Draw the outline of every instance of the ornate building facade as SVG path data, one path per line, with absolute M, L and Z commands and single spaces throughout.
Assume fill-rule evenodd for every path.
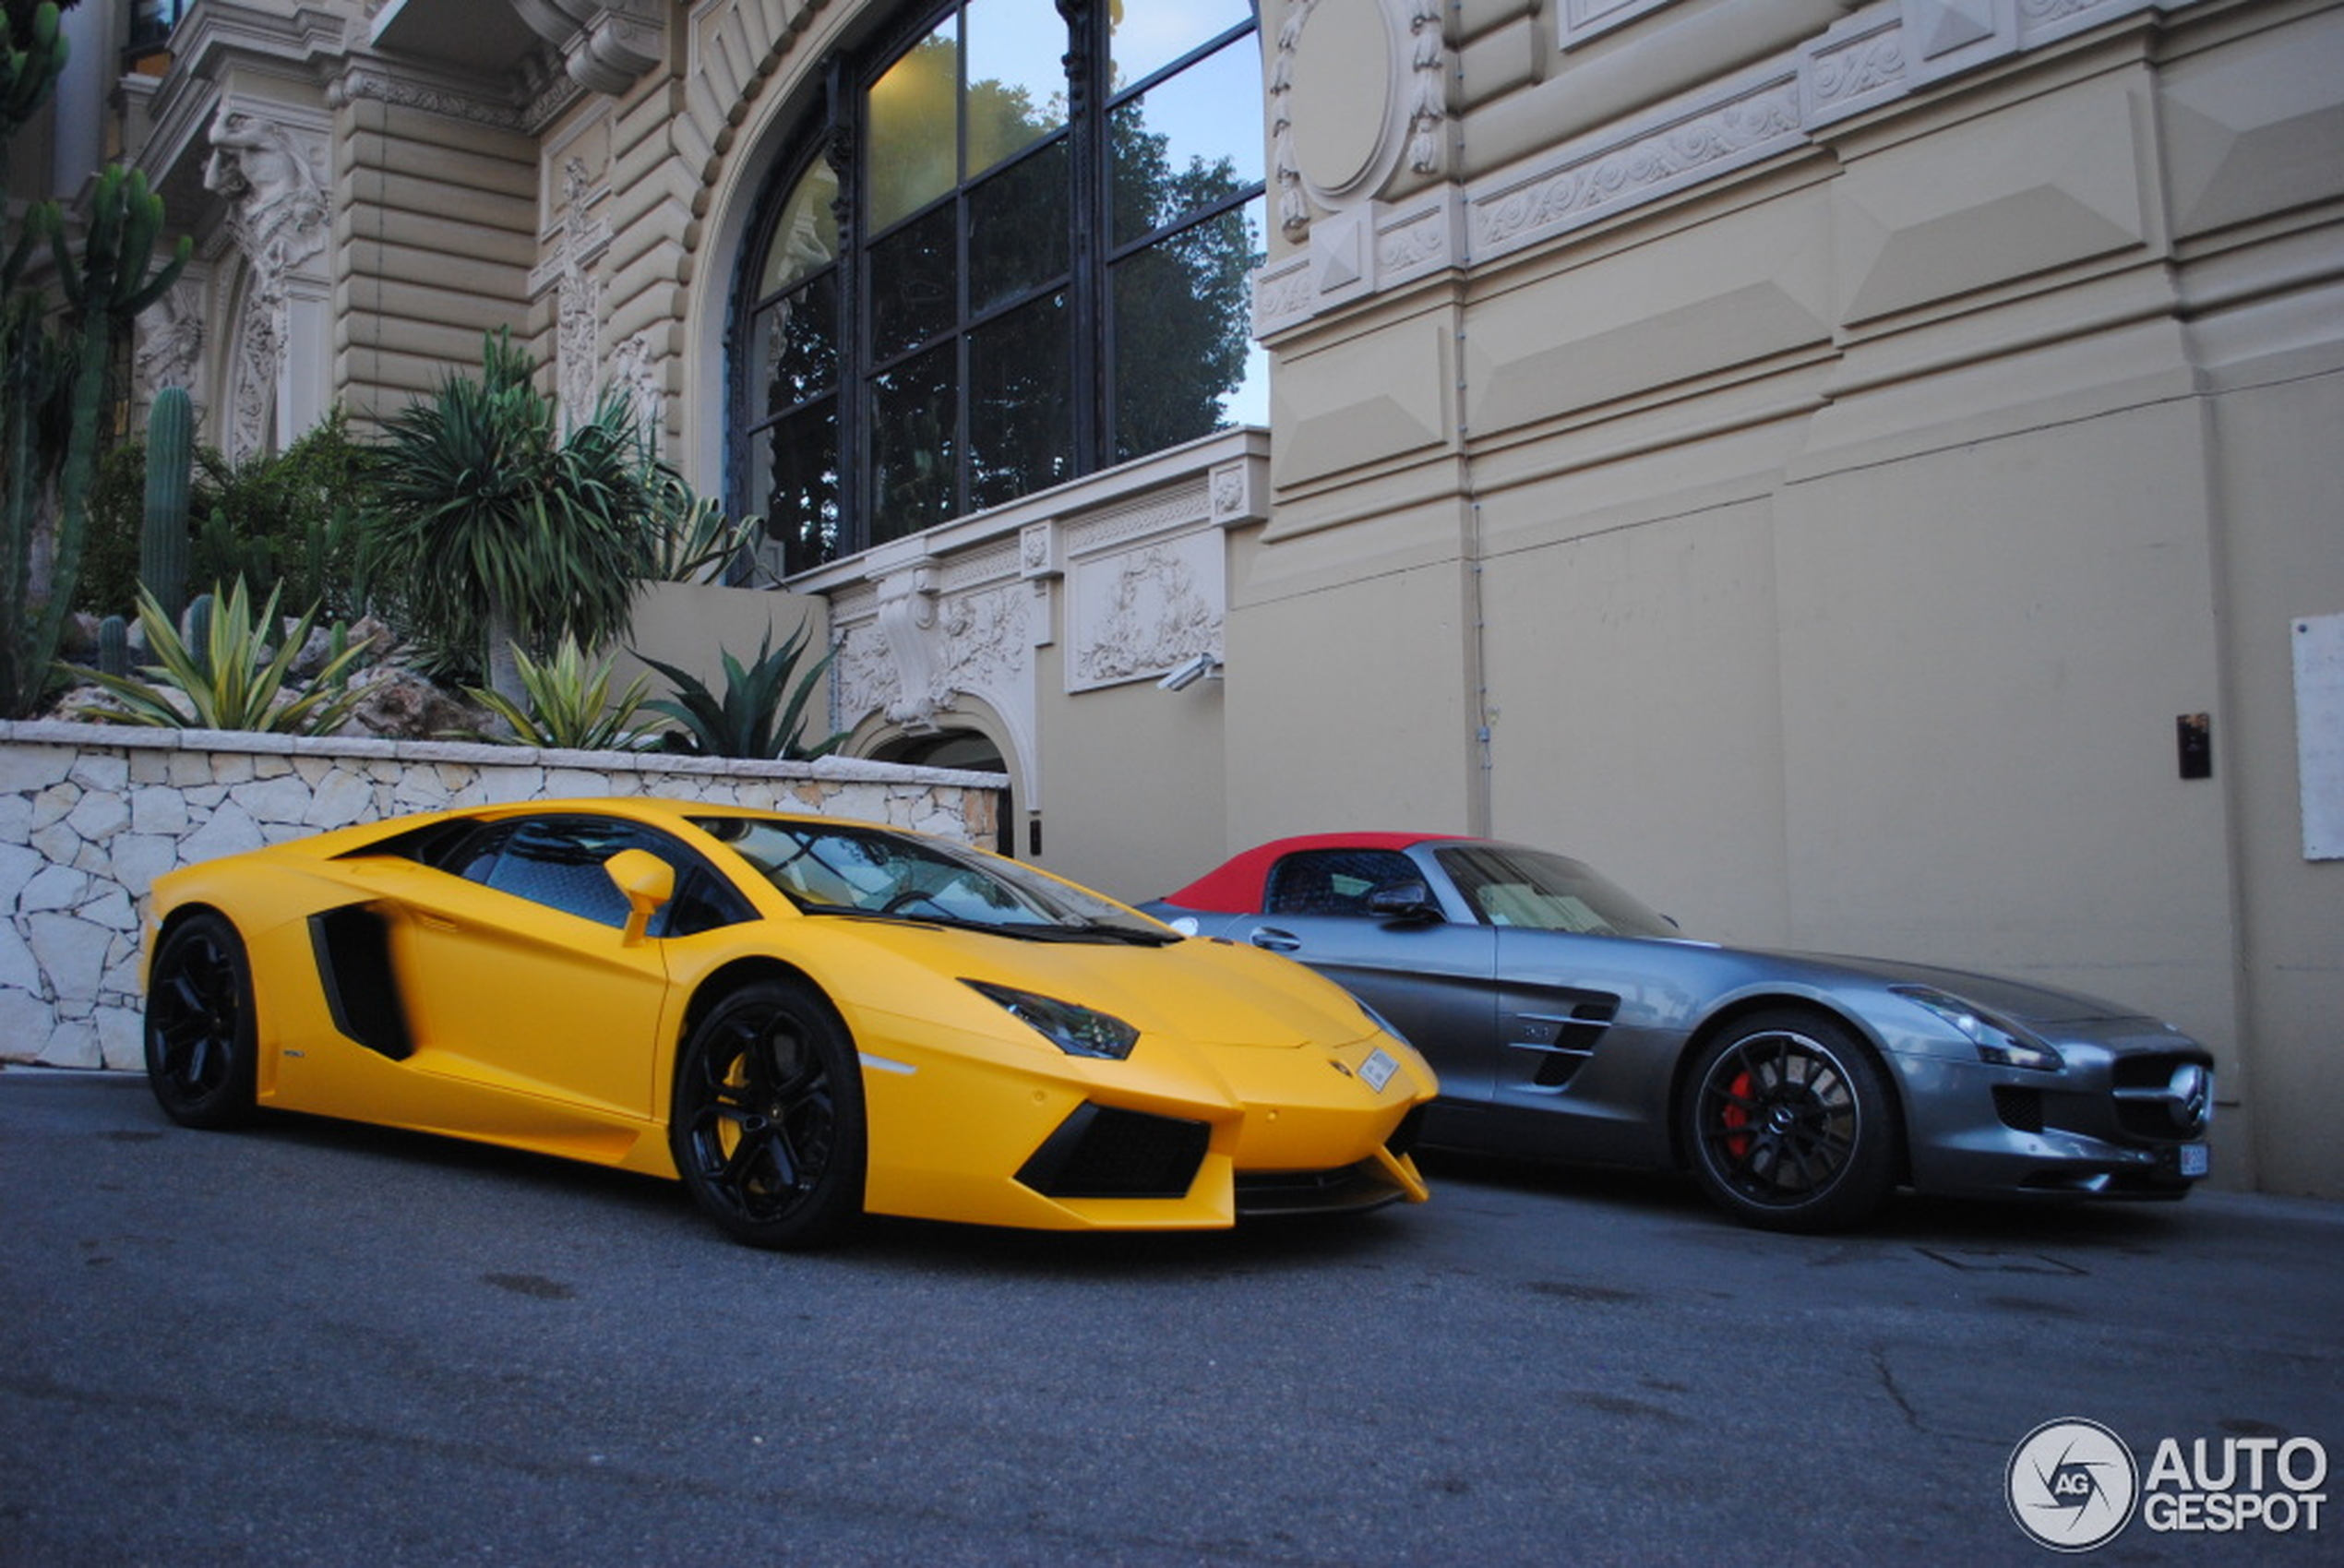
M 1011 780 L 1013 849 L 1136 901 L 1270 833 L 1339 824 L 1486 832 L 1585 854 L 1706 936 L 1925 955 L 2116 993 L 2199 1033 L 2222 1059 L 2218 1162 L 2235 1183 L 2344 1196 L 2344 10 L 2330 0 L 194 0 L 160 73 L 102 83 L 122 148 L 158 178 L 200 259 L 139 344 L 140 377 L 195 390 L 207 440 L 236 453 L 286 441 L 334 404 L 378 419 L 508 326 L 534 347 L 567 407 L 625 386 L 696 485 L 770 521 L 771 564 L 838 647 L 833 707 L 857 754 L 996 766 Z

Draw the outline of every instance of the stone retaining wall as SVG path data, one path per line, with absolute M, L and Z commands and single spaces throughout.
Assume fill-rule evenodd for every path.
M 999 810 L 999 782 L 988 775 L 843 760 L 760 763 L 617 753 L 552 751 L 460 743 L 309 738 L 247 733 L 150 730 L 57 722 L 0 723 L 0 1062 L 128 1069 L 140 1067 L 139 925 L 152 880 L 176 867 L 389 816 L 450 807 L 611 796 L 675 795 L 717 805 L 808 810 L 903 827 L 989 847 Z

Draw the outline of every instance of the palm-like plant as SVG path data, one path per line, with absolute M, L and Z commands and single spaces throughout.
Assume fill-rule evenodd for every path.
M 269 649 L 269 635 L 281 628 L 276 589 L 256 616 L 245 582 L 241 578 L 222 594 L 217 588 L 201 647 L 190 647 L 150 592 L 141 588 L 138 611 L 149 651 L 158 662 L 143 669 L 149 681 L 77 665 L 65 666 L 75 677 L 101 686 L 124 705 L 122 710 L 83 707 L 78 716 L 102 722 L 160 727 L 326 735 L 340 727 L 365 693 L 347 686 L 347 675 L 370 644 L 365 639 L 340 649 L 319 672 L 307 691 L 287 701 L 279 700 L 315 622 L 316 611 L 305 614 Z
M 646 462 L 647 492 L 652 503 L 651 562 L 648 575 L 654 581 L 696 583 L 717 580 L 735 563 L 750 560 L 749 554 L 763 528 L 762 519 L 752 515 L 733 521 L 715 498 L 698 496 L 681 475 L 661 464 Z
M 518 704 L 526 698 L 513 656 L 515 647 L 544 649 L 565 634 L 590 647 L 625 636 L 635 586 L 647 569 L 645 473 L 629 401 L 622 391 L 604 396 L 592 419 L 556 441 L 555 404 L 532 386 L 535 363 L 501 330 L 484 339 L 482 377 L 447 376 L 434 394 L 392 416 L 377 457 L 377 497 L 364 522 L 363 555 L 368 577 L 390 591 L 425 638 L 479 650 L 492 688 Z
M 657 742 L 648 727 L 630 727 L 631 722 L 646 704 L 651 677 L 640 674 L 613 701 L 609 694 L 614 675 L 612 663 L 591 666 L 574 638 L 565 637 L 552 657 L 541 663 L 516 648 L 515 661 L 527 700 L 521 704 L 490 689 L 468 688 L 468 694 L 505 722 L 511 731 L 510 736 L 471 736 L 548 748 L 588 750 L 639 750 Z
M 754 664 L 746 667 L 728 651 L 722 654 L 726 685 L 721 699 L 696 677 L 678 667 L 638 652 L 637 656 L 668 678 L 676 690 L 676 700 L 653 700 L 645 706 L 675 719 L 683 727 L 663 737 L 670 748 L 701 756 L 766 760 L 811 760 L 833 752 L 847 737 L 842 731 L 808 747 L 803 738 L 807 710 L 836 650 L 827 651 L 801 674 L 794 667 L 810 646 L 812 631 L 808 624 L 773 650 L 769 628 Z

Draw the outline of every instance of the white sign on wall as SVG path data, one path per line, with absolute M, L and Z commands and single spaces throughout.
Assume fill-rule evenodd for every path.
M 2305 859 L 2344 859 L 2344 614 L 2295 619 L 2292 635 L 2301 803 Z

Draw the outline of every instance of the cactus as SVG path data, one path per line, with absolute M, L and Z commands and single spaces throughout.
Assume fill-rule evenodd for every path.
M 0 716 L 23 717 L 36 711 L 47 688 L 78 581 L 104 409 L 113 395 L 119 338 L 135 317 L 178 278 L 192 251 L 185 237 L 165 255 L 157 249 L 165 209 L 145 176 L 114 164 L 99 174 L 86 203 L 87 221 L 76 245 L 56 201 L 37 202 L 23 210 L 14 243 L 0 241 Z M 34 7 L 26 46 L 0 31 L 0 186 L 4 186 L 13 138 L 52 90 L 68 53 L 54 4 Z M 48 546 L 46 584 L 36 581 L 34 564 L 40 545 Z M 45 248 L 50 265 L 35 266 L 34 257 Z M 0 187 L 0 214 L 13 209 Z
M 145 503 L 140 545 L 140 580 L 166 614 L 175 619 L 185 605 L 190 547 L 188 516 L 193 461 L 193 420 L 191 401 L 185 389 L 169 386 L 158 391 L 150 410 L 147 448 Z
M 214 613 L 214 595 L 209 592 L 198 595 L 188 604 L 181 620 L 181 636 L 197 671 L 208 676 L 210 668 L 211 629 Z
M 130 670 L 127 621 L 122 615 L 108 615 L 101 621 L 98 630 L 98 667 L 102 672 L 118 677 L 126 677 Z

